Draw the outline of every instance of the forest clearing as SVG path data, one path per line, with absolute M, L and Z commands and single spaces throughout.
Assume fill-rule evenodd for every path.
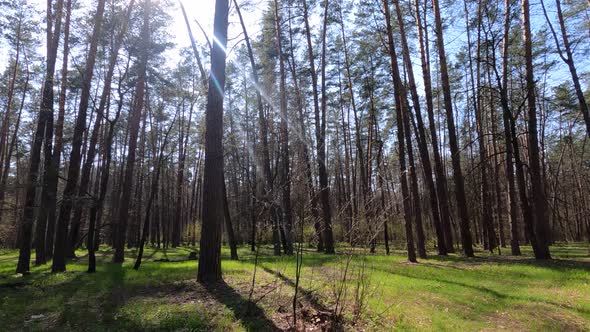
M 0 0 L 0 331 L 590 331 L 590 0 Z
M 373 255 L 356 250 L 354 255 L 345 254 L 348 248 L 339 248 L 339 255 L 318 254 L 311 250 L 304 253 L 296 309 L 298 331 L 349 330 L 354 331 L 416 330 L 421 331 L 443 330 L 480 331 L 588 331 L 590 327 L 590 267 L 587 243 L 553 245 L 554 260 L 538 262 L 531 258 L 531 248 L 523 247 L 523 257 L 490 255 L 478 252 L 476 258 L 433 256 L 416 264 L 406 262 L 404 252 L 396 250 L 389 257 L 380 251 Z M 109 250 L 105 248 L 98 251 L 99 268 L 95 274 L 86 274 L 85 269 L 87 257 L 83 256 L 71 264 L 68 273 L 51 275 L 47 266 L 34 268 L 26 279 L 10 276 L 17 258 L 15 251 L 0 251 L 0 319 L 5 330 L 116 331 L 265 331 L 292 330 L 294 286 L 296 278 L 295 256 L 273 257 L 271 247 L 260 247 L 255 286 L 252 292 L 252 281 L 256 255 L 243 246 L 239 248 L 240 261 L 229 260 L 229 248 L 224 248 L 222 265 L 225 283 L 208 287 L 196 282 L 196 261 L 187 259 L 193 247 L 180 247 L 166 250 L 153 248 L 146 249 L 146 260 L 139 271 L 132 270 L 128 260 L 122 266 L 108 262 Z M 135 253 L 129 250 L 128 255 L 132 259 Z M 349 258 L 348 277 L 346 264 Z

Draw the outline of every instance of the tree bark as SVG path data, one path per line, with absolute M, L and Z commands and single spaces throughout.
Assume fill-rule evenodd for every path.
M 444 106 L 446 113 L 447 127 L 449 134 L 449 140 L 455 185 L 456 198 L 460 224 L 461 236 L 461 240 L 465 256 L 470 257 L 474 257 L 472 238 L 470 230 L 470 222 L 465 193 L 464 179 L 461 168 L 461 156 L 456 133 L 453 109 L 453 104 L 448 73 L 441 15 L 438 0 L 432 0 L 435 19 L 435 27 L 436 37 L 440 66 L 440 71 L 444 102 Z
M 510 42 L 509 36 L 510 30 L 511 13 L 510 0 L 504 0 L 505 9 L 504 18 L 504 37 L 502 49 L 502 76 L 501 80 L 497 77 L 500 93 L 500 97 L 502 108 L 503 124 L 506 146 L 506 170 L 508 186 L 508 201 L 511 238 L 510 244 L 512 255 L 518 256 L 521 255 L 519 240 L 519 236 L 517 210 L 517 203 L 513 159 L 514 155 L 514 151 L 512 143 L 515 139 L 512 135 L 510 128 L 510 118 L 512 113 L 509 106 L 508 97 L 508 54 Z
M 289 117 L 287 108 L 286 79 L 284 59 L 283 59 L 281 26 L 282 22 L 280 17 L 278 0 L 274 0 L 275 20 L 278 59 L 279 61 L 279 72 L 280 80 L 279 89 L 281 122 L 280 120 L 281 152 L 281 162 L 280 169 L 282 193 L 281 194 L 281 204 L 283 225 L 285 234 L 285 241 L 286 245 L 285 252 L 288 255 L 293 255 L 292 224 L 291 193 L 291 180 L 289 154 L 289 136 L 288 123 Z
M 538 138 L 535 85 L 533 68 L 532 49 L 532 42 L 530 22 L 530 9 L 528 0 L 522 0 L 522 28 L 525 57 L 525 70 L 527 109 L 528 135 L 528 145 L 529 167 L 532 189 L 532 199 L 534 207 L 534 218 L 535 222 L 534 227 L 536 243 L 535 259 L 550 259 L 549 243 L 550 241 L 549 235 L 550 231 L 546 215 L 546 200 L 542 177 L 540 162 L 540 152 Z
M 32 231 L 34 219 L 36 194 L 37 189 L 36 184 L 39 179 L 39 168 L 41 160 L 41 149 L 45 138 L 45 134 L 49 120 L 53 117 L 53 110 L 54 94 L 53 87 L 55 67 L 58 46 L 61 29 L 61 20 L 63 9 L 63 0 L 58 0 L 56 7 L 55 26 L 55 30 L 51 32 L 51 10 L 52 2 L 48 0 L 47 47 L 46 74 L 42 92 L 40 110 L 34 134 L 30 157 L 29 169 L 26 181 L 26 193 L 24 211 L 19 232 L 19 245 L 20 243 L 19 256 L 16 273 L 28 273 L 30 266 L 30 256 Z
M 444 242 L 447 252 L 451 253 L 455 252 L 453 245 L 453 239 L 449 205 L 447 190 L 447 181 L 442 159 L 439 148 L 439 144 L 435 118 L 434 113 L 433 97 L 430 68 L 425 47 L 425 42 L 428 42 L 425 36 L 426 22 L 422 23 L 421 13 L 419 0 L 415 0 L 414 5 L 416 13 L 416 19 L 419 43 L 421 63 L 422 74 L 424 85 L 427 114 L 429 121 L 429 130 L 431 139 L 435 168 L 436 188 L 441 220 L 441 225 L 444 235 Z
M 213 44 L 211 59 L 211 73 L 209 81 L 206 115 L 205 158 L 203 192 L 203 217 L 197 278 L 199 282 L 206 283 L 222 281 L 221 266 L 221 223 L 223 219 L 223 186 L 224 182 L 223 169 L 223 147 L 222 143 L 223 131 L 223 100 L 225 84 L 225 76 L 226 56 L 225 49 L 227 42 L 228 14 L 228 0 L 216 0 L 214 24 L 214 36 L 218 42 Z
M 57 196 L 61 159 L 63 147 L 63 138 L 65 111 L 65 107 L 67 90 L 69 51 L 70 21 L 71 19 L 71 0 L 68 0 L 67 7 L 66 18 L 64 28 L 64 43 L 63 48 L 64 52 L 61 73 L 61 84 L 58 105 L 58 116 L 55 128 L 55 144 L 53 149 L 52 160 L 45 177 L 47 194 L 47 205 L 43 209 L 47 215 L 47 228 L 45 246 L 46 259 L 53 257 L 54 242 L 57 213 Z M 41 216 L 37 219 L 42 220 Z
M 391 19 L 388 0 L 383 0 L 383 6 L 385 17 L 387 40 L 393 84 L 396 113 L 398 150 L 399 154 L 400 179 L 402 190 L 402 196 L 405 225 L 407 249 L 408 261 L 412 262 L 416 262 L 416 256 L 414 244 L 411 217 L 412 213 L 410 193 L 408 187 L 408 171 L 406 165 L 406 146 L 404 142 L 404 136 L 405 127 L 403 118 L 407 108 L 406 89 L 401 80 L 393 36 L 393 29 L 391 25 Z
M 443 227 L 440 216 L 436 189 L 432 175 L 432 169 L 427 144 L 427 140 L 420 105 L 420 99 L 418 94 L 414 76 L 412 63 L 403 20 L 401 9 L 399 4 L 399 0 L 394 0 L 395 7 L 402 47 L 403 59 L 406 69 L 411 96 L 414 107 L 418 131 L 416 135 L 418 139 L 418 146 L 420 154 L 420 158 L 423 169 L 423 175 L 428 192 L 430 201 L 431 211 L 437 237 L 438 246 L 438 255 L 447 255 L 447 246 L 445 242 Z M 411 117 L 411 112 L 408 112 L 408 116 Z M 418 247 L 420 249 L 420 243 Z
M 139 131 L 139 126 L 141 118 L 141 114 L 144 107 L 144 103 L 146 86 L 146 75 L 149 53 L 148 49 L 151 37 L 150 30 L 151 0 L 145 0 L 144 9 L 143 26 L 141 32 L 141 45 L 138 72 L 139 74 L 136 85 L 134 101 L 129 119 L 129 127 L 128 152 L 126 160 L 126 166 L 122 182 L 117 230 L 114 243 L 115 251 L 113 263 L 123 263 L 124 259 L 124 247 L 127 229 L 131 191 L 133 186 L 133 178 L 136 159 L 137 140 Z
M 79 221 L 72 223 L 68 234 L 68 227 L 70 220 L 70 214 L 76 198 L 75 193 L 80 173 L 80 166 L 82 157 L 81 150 L 84 133 L 86 129 L 86 121 L 90 96 L 90 92 L 99 39 L 101 31 L 104 11 L 106 0 L 99 0 L 97 10 L 94 19 L 94 25 L 89 52 L 84 73 L 79 108 L 73 138 L 68 171 L 68 179 L 65 187 L 56 230 L 56 236 L 54 250 L 54 257 L 52 267 L 52 272 L 62 272 L 66 270 L 65 259 L 65 255 L 74 256 L 73 247 L 78 238 L 79 228 L 80 224 Z M 69 247 L 70 252 L 67 251 Z
M 330 254 L 335 254 L 332 228 L 330 200 L 330 189 L 328 183 L 328 178 L 326 162 L 326 146 L 325 142 L 326 130 L 327 97 L 326 88 L 326 40 L 328 17 L 328 11 L 329 1 L 325 0 L 324 4 L 323 27 L 322 31 L 321 74 L 322 80 L 321 91 L 322 95 L 321 110 L 321 120 L 316 108 L 315 118 L 316 122 L 316 129 L 318 169 L 320 192 L 320 197 L 322 208 L 324 223 L 323 228 L 325 248 L 325 253 Z

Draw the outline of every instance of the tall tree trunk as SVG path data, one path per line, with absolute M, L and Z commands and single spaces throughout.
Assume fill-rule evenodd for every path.
M 122 26 L 117 35 L 110 57 L 104 85 L 98 110 L 97 120 L 93 129 L 88 155 L 83 167 L 79 195 L 84 195 L 88 186 L 88 181 L 84 178 L 90 178 L 90 173 L 93 162 L 100 129 L 100 118 L 102 118 L 106 104 L 110 97 L 110 93 L 114 70 L 119 51 L 122 45 L 123 39 L 127 31 L 128 25 L 135 0 L 131 0 L 128 6 L 125 18 Z M 95 272 L 95 250 L 98 236 L 97 227 L 97 210 L 102 208 L 102 203 L 106 195 L 109 173 L 109 168 L 111 160 L 111 144 L 114 134 L 114 123 L 111 123 L 105 142 L 107 151 L 100 181 L 98 181 L 99 191 L 98 199 L 92 203 L 89 214 L 89 226 L 88 231 L 87 246 L 89 254 L 89 265 L 88 272 Z M 74 216 L 74 222 L 80 223 L 81 213 L 81 207 L 77 207 Z M 122 107 L 119 107 L 114 121 L 117 121 Z M 107 119 L 104 120 L 106 125 Z M 74 244 L 74 242 L 69 243 Z
M 133 185 L 133 178 L 136 159 L 137 140 L 142 111 L 144 107 L 146 84 L 146 75 L 149 53 L 148 49 L 151 37 L 150 30 L 151 0 L 145 0 L 144 6 L 143 26 L 141 32 L 141 40 L 142 40 L 139 60 L 138 75 L 134 100 L 129 118 L 129 130 L 128 151 L 125 168 L 120 199 L 118 222 L 114 245 L 115 251 L 113 262 L 118 263 L 123 263 L 124 259 L 124 247 L 126 236 L 130 202 L 131 198 L 131 192 Z
M 110 57 L 107 71 L 94 125 L 90 140 L 87 156 L 82 168 L 82 173 L 78 190 L 78 197 L 85 197 L 88 193 L 91 176 L 91 172 L 97 152 L 97 146 L 105 109 L 110 96 L 111 87 L 114 71 L 120 48 L 127 30 L 127 26 L 134 3 L 134 0 L 132 0 L 129 5 L 127 11 L 121 30 L 118 33 Z M 66 255 L 73 255 L 78 241 L 78 231 L 73 230 L 69 233 L 68 246 Z M 72 225 L 80 225 L 82 216 L 83 208 L 82 204 L 75 205 L 72 223 Z M 91 236 L 89 232 L 89 240 Z
M 532 42 L 530 22 L 530 9 L 528 0 L 522 0 L 522 28 L 525 56 L 525 70 L 527 107 L 528 127 L 528 143 L 529 169 L 532 187 L 532 201 L 533 199 L 535 222 L 534 227 L 537 249 L 535 252 L 535 258 L 540 259 L 550 259 L 551 257 L 549 250 L 550 234 L 549 225 L 546 216 L 546 200 L 540 164 L 540 152 L 538 139 L 535 84 L 534 78 L 532 52 Z
M 401 8 L 400 9 L 399 0 L 394 0 L 397 19 L 401 39 L 403 58 L 405 65 L 408 79 L 409 87 L 416 116 L 418 145 L 423 171 L 423 176 L 427 187 L 430 200 L 431 211 L 437 237 L 439 255 L 446 255 L 447 251 L 442 224 L 439 212 L 438 202 L 436 190 L 432 175 L 432 169 L 427 144 L 427 140 L 420 105 L 420 99 L 418 94 L 414 76 L 413 67 L 410 55 Z M 410 111 L 407 116 L 411 116 Z M 419 245 L 419 251 L 421 250 Z
M 419 0 L 415 0 L 414 5 L 415 9 L 420 52 L 422 74 L 424 85 L 426 106 L 429 122 L 429 127 L 435 166 L 436 188 L 441 220 L 441 226 L 444 234 L 446 249 L 447 252 L 451 253 L 455 252 L 453 245 L 453 241 L 451 219 L 447 190 L 447 181 L 442 159 L 439 148 L 439 144 L 434 113 L 433 97 L 430 68 L 427 51 L 424 44 L 428 42 L 428 38 L 424 36 L 426 31 L 426 22 L 422 23 L 420 4 Z
M 326 122 L 327 104 L 326 81 L 326 40 L 328 17 L 328 11 L 329 1 L 325 0 L 324 5 L 323 26 L 322 33 L 321 72 L 322 83 L 321 88 L 322 97 L 321 108 L 321 120 L 316 108 L 315 121 L 316 119 L 316 129 L 318 169 L 320 192 L 320 197 L 322 208 L 324 223 L 323 228 L 325 247 L 325 253 L 330 254 L 335 253 L 334 246 L 334 242 L 332 228 L 330 200 L 330 191 L 328 182 L 328 178 L 326 162 Z
M 393 36 L 393 29 L 391 25 L 391 19 L 388 0 L 383 0 L 383 6 L 385 17 L 387 40 L 393 84 L 396 111 L 397 133 L 399 156 L 400 177 L 405 225 L 408 261 L 412 262 L 416 262 L 416 255 L 414 245 L 411 217 L 412 213 L 410 192 L 408 186 L 408 171 L 406 165 L 406 146 L 404 142 L 405 137 L 404 114 L 407 114 L 407 107 L 406 90 L 401 79 L 397 58 Z
M 298 118 L 300 134 L 298 138 L 298 143 L 300 147 L 303 161 L 307 190 L 311 205 L 311 212 L 314 224 L 314 228 L 318 242 L 316 247 L 318 252 L 322 252 L 324 248 L 323 236 L 321 230 L 318 201 L 314 185 L 311 163 L 309 157 L 310 153 L 309 149 L 309 145 L 307 141 L 307 133 L 303 111 L 303 98 L 299 82 L 299 77 L 297 74 L 296 62 L 294 53 L 293 40 L 293 31 L 291 25 L 291 20 L 289 20 L 289 24 L 290 60 L 290 70 L 294 86 L 296 98 L 296 106 L 298 114 Z
M 70 220 L 70 214 L 76 198 L 76 188 L 80 172 L 80 166 L 82 157 L 81 150 L 84 133 L 86 129 L 86 121 L 90 96 L 90 92 L 99 39 L 101 31 L 106 0 L 100 0 L 94 18 L 94 26 L 87 60 L 83 78 L 79 109 L 74 130 L 68 173 L 68 179 L 65 187 L 56 230 L 56 236 L 54 250 L 54 257 L 52 267 L 52 272 L 62 272 L 66 270 L 65 259 L 65 255 L 74 255 L 73 251 L 73 247 L 78 238 L 80 223 L 72 223 L 68 233 L 68 227 Z M 68 254 L 68 246 L 71 251 Z M 66 238 L 67 233 L 70 236 Z
M 493 226 L 493 219 L 490 192 L 490 187 L 488 175 L 488 168 L 487 151 L 484 126 L 485 110 L 480 94 L 482 90 L 481 81 L 481 48 L 482 42 L 481 38 L 482 20 L 482 9 L 483 5 L 481 1 L 478 2 L 477 20 L 478 24 L 476 48 L 476 78 L 474 78 L 473 65 L 473 58 L 471 54 L 471 38 L 469 13 L 466 0 L 464 5 L 468 46 L 469 69 L 472 89 L 472 98 L 473 108 L 475 112 L 478 147 L 480 179 L 480 189 L 479 194 L 481 202 L 482 221 L 485 237 L 484 242 L 489 246 L 487 247 L 491 252 L 496 246 L 496 241 L 495 232 Z
M 0 181 L 0 218 L 2 215 L 3 210 L 9 171 L 12 157 L 16 147 L 22 116 L 22 112 L 24 108 L 26 96 L 29 90 L 30 72 L 27 64 L 26 69 L 26 76 L 24 85 L 23 90 L 21 96 L 21 100 L 17 117 L 12 135 L 4 161 L 4 165 L 1 176 Z M 17 183 L 18 181 L 18 158 L 17 156 L 17 165 L 16 169 L 17 173 Z M 18 193 L 16 196 L 18 201 Z
M 55 26 L 55 31 L 51 30 L 52 23 L 51 11 L 52 1 L 48 1 L 47 29 L 47 49 L 46 72 L 45 80 L 43 86 L 41 99 L 40 112 L 37 120 L 36 129 L 33 136 L 33 141 L 30 156 L 29 169 L 26 181 L 26 193 L 24 211 L 19 232 L 19 256 L 16 273 L 28 273 L 30 266 L 30 255 L 32 231 L 35 213 L 35 206 L 37 187 L 37 183 L 39 179 L 39 168 L 41 160 L 41 151 L 49 119 L 53 117 L 53 108 L 54 96 L 53 85 L 56 59 L 59 42 L 59 38 L 61 31 L 61 21 L 64 0 L 58 0 L 56 7 Z
M 461 156 L 456 133 L 453 109 L 453 104 L 448 73 L 441 15 L 438 0 L 432 0 L 435 19 L 435 28 L 440 67 L 440 71 L 444 102 L 444 106 L 446 113 L 447 124 L 449 135 L 449 140 L 455 185 L 456 200 L 460 223 L 461 239 L 464 254 L 468 257 L 474 257 L 472 238 L 470 230 L 470 222 L 465 193 L 464 179 L 461 168 Z
M 216 0 L 214 24 L 214 36 L 218 42 L 214 43 L 211 56 L 211 66 L 206 113 L 205 159 L 203 191 L 203 217 L 197 278 L 199 282 L 207 283 L 221 281 L 221 222 L 224 218 L 223 211 L 223 187 L 224 183 L 223 168 L 223 147 L 222 143 L 223 131 L 223 101 L 225 82 L 225 72 L 226 58 L 225 49 L 227 42 L 228 12 L 228 0 Z
M 278 0 L 274 0 L 275 20 L 275 25 L 279 66 L 280 85 L 279 86 L 281 123 L 280 121 L 281 151 L 281 162 L 280 169 L 282 193 L 281 196 L 281 205 L 283 220 L 285 230 L 285 240 L 286 246 L 285 251 L 287 255 L 293 255 L 292 224 L 291 193 L 291 180 L 289 154 L 289 139 L 287 102 L 286 87 L 286 81 L 285 66 L 283 56 L 281 25 L 282 23 L 279 11 L 279 7 Z
M 510 128 L 511 111 L 509 106 L 508 95 L 508 54 L 510 42 L 509 36 L 510 30 L 511 13 L 510 0 L 504 0 L 505 9 L 504 18 L 504 37 L 502 49 L 502 75 L 501 80 L 496 70 L 496 75 L 500 92 L 500 99 L 502 107 L 503 124 L 506 149 L 506 170 L 508 186 L 508 202 L 510 223 L 511 239 L 510 243 L 512 255 L 518 256 L 521 254 L 519 240 L 519 236 L 517 210 L 517 203 L 513 159 L 514 155 L 514 151 L 512 143 L 515 139 L 512 135 Z
M 63 147 L 63 138 L 65 111 L 65 107 L 67 90 L 69 50 L 69 43 L 72 0 L 68 0 L 66 16 L 64 27 L 63 61 L 61 72 L 61 84 L 58 105 L 58 116 L 55 128 L 55 144 L 53 149 L 52 160 L 48 169 L 45 180 L 47 184 L 46 188 L 48 197 L 47 204 L 44 208 L 47 214 L 47 231 L 45 244 L 46 258 L 52 258 L 53 254 L 57 213 L 57 196 L 61 159 Z

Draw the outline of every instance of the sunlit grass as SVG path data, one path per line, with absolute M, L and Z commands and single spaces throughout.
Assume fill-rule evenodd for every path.
M 255 256 L 245 247 L 239 248 L 240 261 L 228 261 L 228 250 L 224 248 L 223 271 L 228 287 L 220 291 L 210 291 L 195 282 L 197 262 L 187 260 L 189 253 L 196 248 L 184 247 L 167 250 L 148 248 L 145 254 L 146 259 L 138 272 L 132 269 L 136 251 L 128 249 L 125 264 L 111 264 L 112 252 L 102 247 L 98 254 L 97 274 L 86 274 L 86 252 L 78 251 L 80 258 L 68 264 L 66 273 L 50 274 L 50 264 L 33 268 L 30 275 L 24 277 L 14 274 L 17 251 L 0 250 L 0 330 L 44 330 L 48 329 L 101 331 L 106 330 L 255 330 L 268 329 L 270 320 L 280 328 L 288 328 L 295 278 L 295 257 L 271 257 L 272 248 L 262 248 L 258 260 L 257 279 L 252 297 L 260 311 L 251 317 L 244 314 L 249 295 Z M 364 255 L 365 250 L 357 250 L 350 262 L 346 281 L 347 289 L 340 304 L 344 308 L 344 329 L 455 330 L 590 330 L 590 262 L 587 244 L 563 244 L 552 247 L 553 261 L 538 262 L 531 258 L 530 248 L 523 247 L 524 257 L 498 256 L 478 251 L 478 258 L 468 259 L 453 255 L 446 257 L 433 256 L 416 264 L 408 264 L 401 250 L 387 257 L 381 251 L 374 255 Z M 336 304 L 334 294 L 344 275 L 348 249 L 340 246 L 339 255 L 323 255 L 306 248 L 299 295 L 311 294 L 318 310 L 332 310 Z M 355 289 L 361 284 L 366 288 L 363 311 L 355 314 Z

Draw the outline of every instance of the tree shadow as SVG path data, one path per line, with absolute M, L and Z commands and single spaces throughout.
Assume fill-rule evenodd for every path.
M 317 313 L 316 318 L 319 316 L 320 320 L 329 321 L 328 330 L 331 331 L 344 331 L 341 319 L 334 314 L 333 310 L 322 304 L 318 296 L 313 292 L 304 288 L 299 285 L 297 289 L 299 294 L 303 295 L 303 297 L 311 306 Z M 287 285 L 293 288 L 296 288 L 295 282 L 280 272 L 279 271 L 275 271 L 267 267 L 262 266 L 263 270 L 268 273 L 275 276 Z M 316 322 L 311 322 L 314 324 Z
M 216 283 L 203 285 L 208 294 L 213 298 L 224 305 L 231 310 L 236 318 L 241 321 L 247 331 L 282 331 L 275 323 L 266 316 L 262 308 L 252 302 L 245 299 L 233 288 L 224 281 Z
M 304 298 L 308 301 L 315 310 L 322 312 L 331 312 L 331 310 L 327 307 L 321 303 L 318 297 L 315 293 L 300 286 L 297 286 L 298 293 L 302 294 Z M 276 277 L 289 286 L 295 288 L 295 282 L 290 279 L 280 272 L 279 271 L 275 271 L 267 267 L 262 266 L 262 269 L 266 272 Z
M 477 257 L 473 258 L 461 257 L 452 258 L 439 256 L 432 256 L 427 259 L 431 261 L 452 262 L 475 266 L 492 263 L 502 265 L 524 265 L 545 268 L 562 272 L 573 269 L 578 269 L 584 271 L 590 272 L 590 261 L 586 261 L 556 258 L 548 260 L 538 260 L 531 257 L 515 256 L 495 256 Z M 452 267 L 448 265 L 439 265 L 446 267 Z
M 572 305 L 565 303 L 560 303 L 545 299 L 537 299 L 530 297 L 521 297 L 503 293 L 483 286 L 469 284 L 453 280 L 442 279 L 442 278 L 423 275 L 418 275 L 397 270 L 381 269 L 375 269 L 375 270 L 412 279 L 427 281 L 431 281 L 457 286 L 474 290 L 494 297 L 501 300 L 506 300 L 511 299 L 511 300 L 532 302 L 551 305 L 560 308 L 564 308 L 575 311 L 584 315 L 590 315 L 590 310 L 575 307 Z

